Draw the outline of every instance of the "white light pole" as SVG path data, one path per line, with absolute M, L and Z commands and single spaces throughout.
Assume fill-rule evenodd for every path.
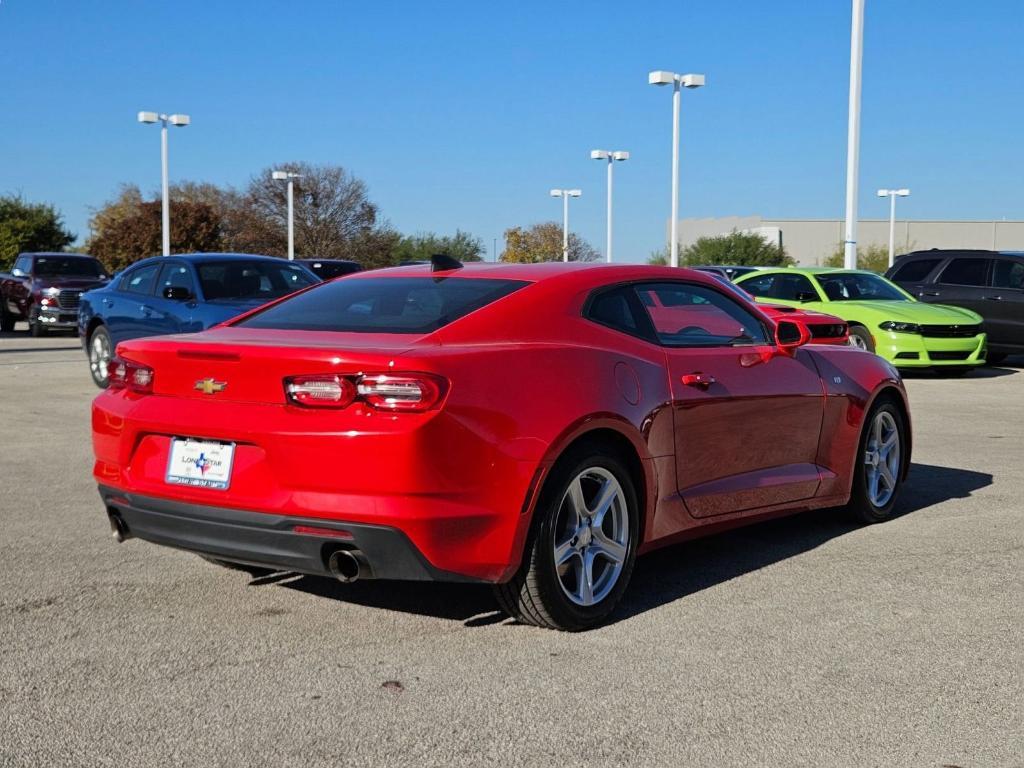
M 569 235 L 568 202 L 570 197 L 580 197 L 582 193 L 580 189 L 551 189 L 549 194 L 553 197 L 561 197 L 563 200 L 563 262 L 569 262 L 569 255 L 568 243 Z
M 593 160 L 607 160 L 607 213 L 606 236 L 606 262 L 612 263 L 613 219 L 613 165 L 615 161 L 625 161 L 629 159 L 630 155 L 628 151 L 591 150 L 590 156 Z
M 288 260 L 294 260 L 294 214 L 293 191 L 294 179 L 301 178 L 301 174 L 283 171 L 272 171 L 272 178 L 275 180 L 287 180 L 287 225 L 288 247 Z
M 849 97 L 847 170 L 845 223 L 844 268 L 853 269 L 857 267 L 857 210 L 861 85 L 864 10 L 865 0 L 852 0 L 852 10 Z
M 678 268 L 678 236 L 677 231 L 678 221 L 679 179 L 679 135 L 681 87 L 694 89 L 705 85 L 706 77 L 702 74 L 685 74 L 681 75 L 667 71 L 651 71 L 649 75 L 649 84 L 658 86 L 673 84 L 673 133 L 672 156 L 672 192 L 670 234 L 670 265 Z
M 161 154 L 162 176 L 162 255 L 166 256 L 170 255 L 170 234 L 168 160 L 168 134 L 167 129 L 168 123 L 180 127 L 184 127 L 190 124 L 190 116 L 182 114 L 176 114 L 168 115 L 154 112 L 140 111 L 137 116 L 138 122 L 148 124 L 161 122 Z
M 889 267 L 892 267 L 894 263 L 895 247 L 895 214 L 896 198 L 909 196 L 911 190 L 904 188 L 900 189 L 879 189 L 876 194 L 880 197 L 890 197 L 889 243 L 888 262 Z

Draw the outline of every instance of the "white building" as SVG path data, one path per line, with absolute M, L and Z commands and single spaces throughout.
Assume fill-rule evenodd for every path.
M 734 230 L 756 232 L 771 242 L 781 243 L 788 254 L 803 266 L 819 266 L 832 254 L 842 247 L 845 236 L 845 222 L 840 219 L 769 219 L 753 216 L 679 220 L 680 251 L 701 237 L 729 234 Z M 932 221 L 899 219 L 896 223 L 896 253 L 933 248 L 958 248 L 1004 250 L 1024 250 L 1024 221 Z M 858 247 L 863 248 L 873 245 L 888 246 L 889 219 L 861 219 L 858 224 Z

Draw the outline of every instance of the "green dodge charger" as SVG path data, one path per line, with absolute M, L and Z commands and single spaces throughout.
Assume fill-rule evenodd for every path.
M 763 302 L 798 306 L 838 316 L 849 323 L 850 343 L 876 353 L 900 368 L 944 368 L 953 371 L 965 371 L 986 361 L 986 339 L 980 314 L 963 308 L 919 302 L 892 282 L 872 272 L 824 268 L 778 268 L 753 272 L 736 279 L 736 284 Z

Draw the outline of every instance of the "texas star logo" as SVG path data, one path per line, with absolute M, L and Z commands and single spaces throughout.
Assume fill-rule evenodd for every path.
M 199 391 L 205 394 L 210 395 L 223 391 L 227 387 L 227 382 L 219 381 L 212 378 L 205 378 L 207 379 L 197 380 L 194 385 L 194 389 Z
M 194 461 L 195 465 L 200 471 L 202 475 L 205 475 L 210 468 L 211 464 L 210 460 L 206 458 L 205 453 L 201 453 Z

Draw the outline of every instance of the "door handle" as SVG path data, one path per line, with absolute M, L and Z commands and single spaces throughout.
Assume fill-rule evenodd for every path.
M 152 308 L 146 305 L 140 305 L 140 310 L 143 314 L 147 316 L 151 316 L 153 312 Z
M 986 296 L 982 298 L 986 299 L 984 300 L 998 301 L 1002 301 L 1004 297 L 1000 296 Z
M 941 293 L 937 291 L 923 291 L 920 295 L 924 296 L 928 296 L 937 297 L 941 295 Z
M 103 304 L 108 307 L 112 307 L 114 303 L 113 300 L 105 298 L 104 300 L 103 298 Z
M 713 375 L 700 372 L 681 375 L 681 382 L 685 385 L 695 387 L 701 389 L 706 389 L 712 384 L 716 383 L 716 379 Z

